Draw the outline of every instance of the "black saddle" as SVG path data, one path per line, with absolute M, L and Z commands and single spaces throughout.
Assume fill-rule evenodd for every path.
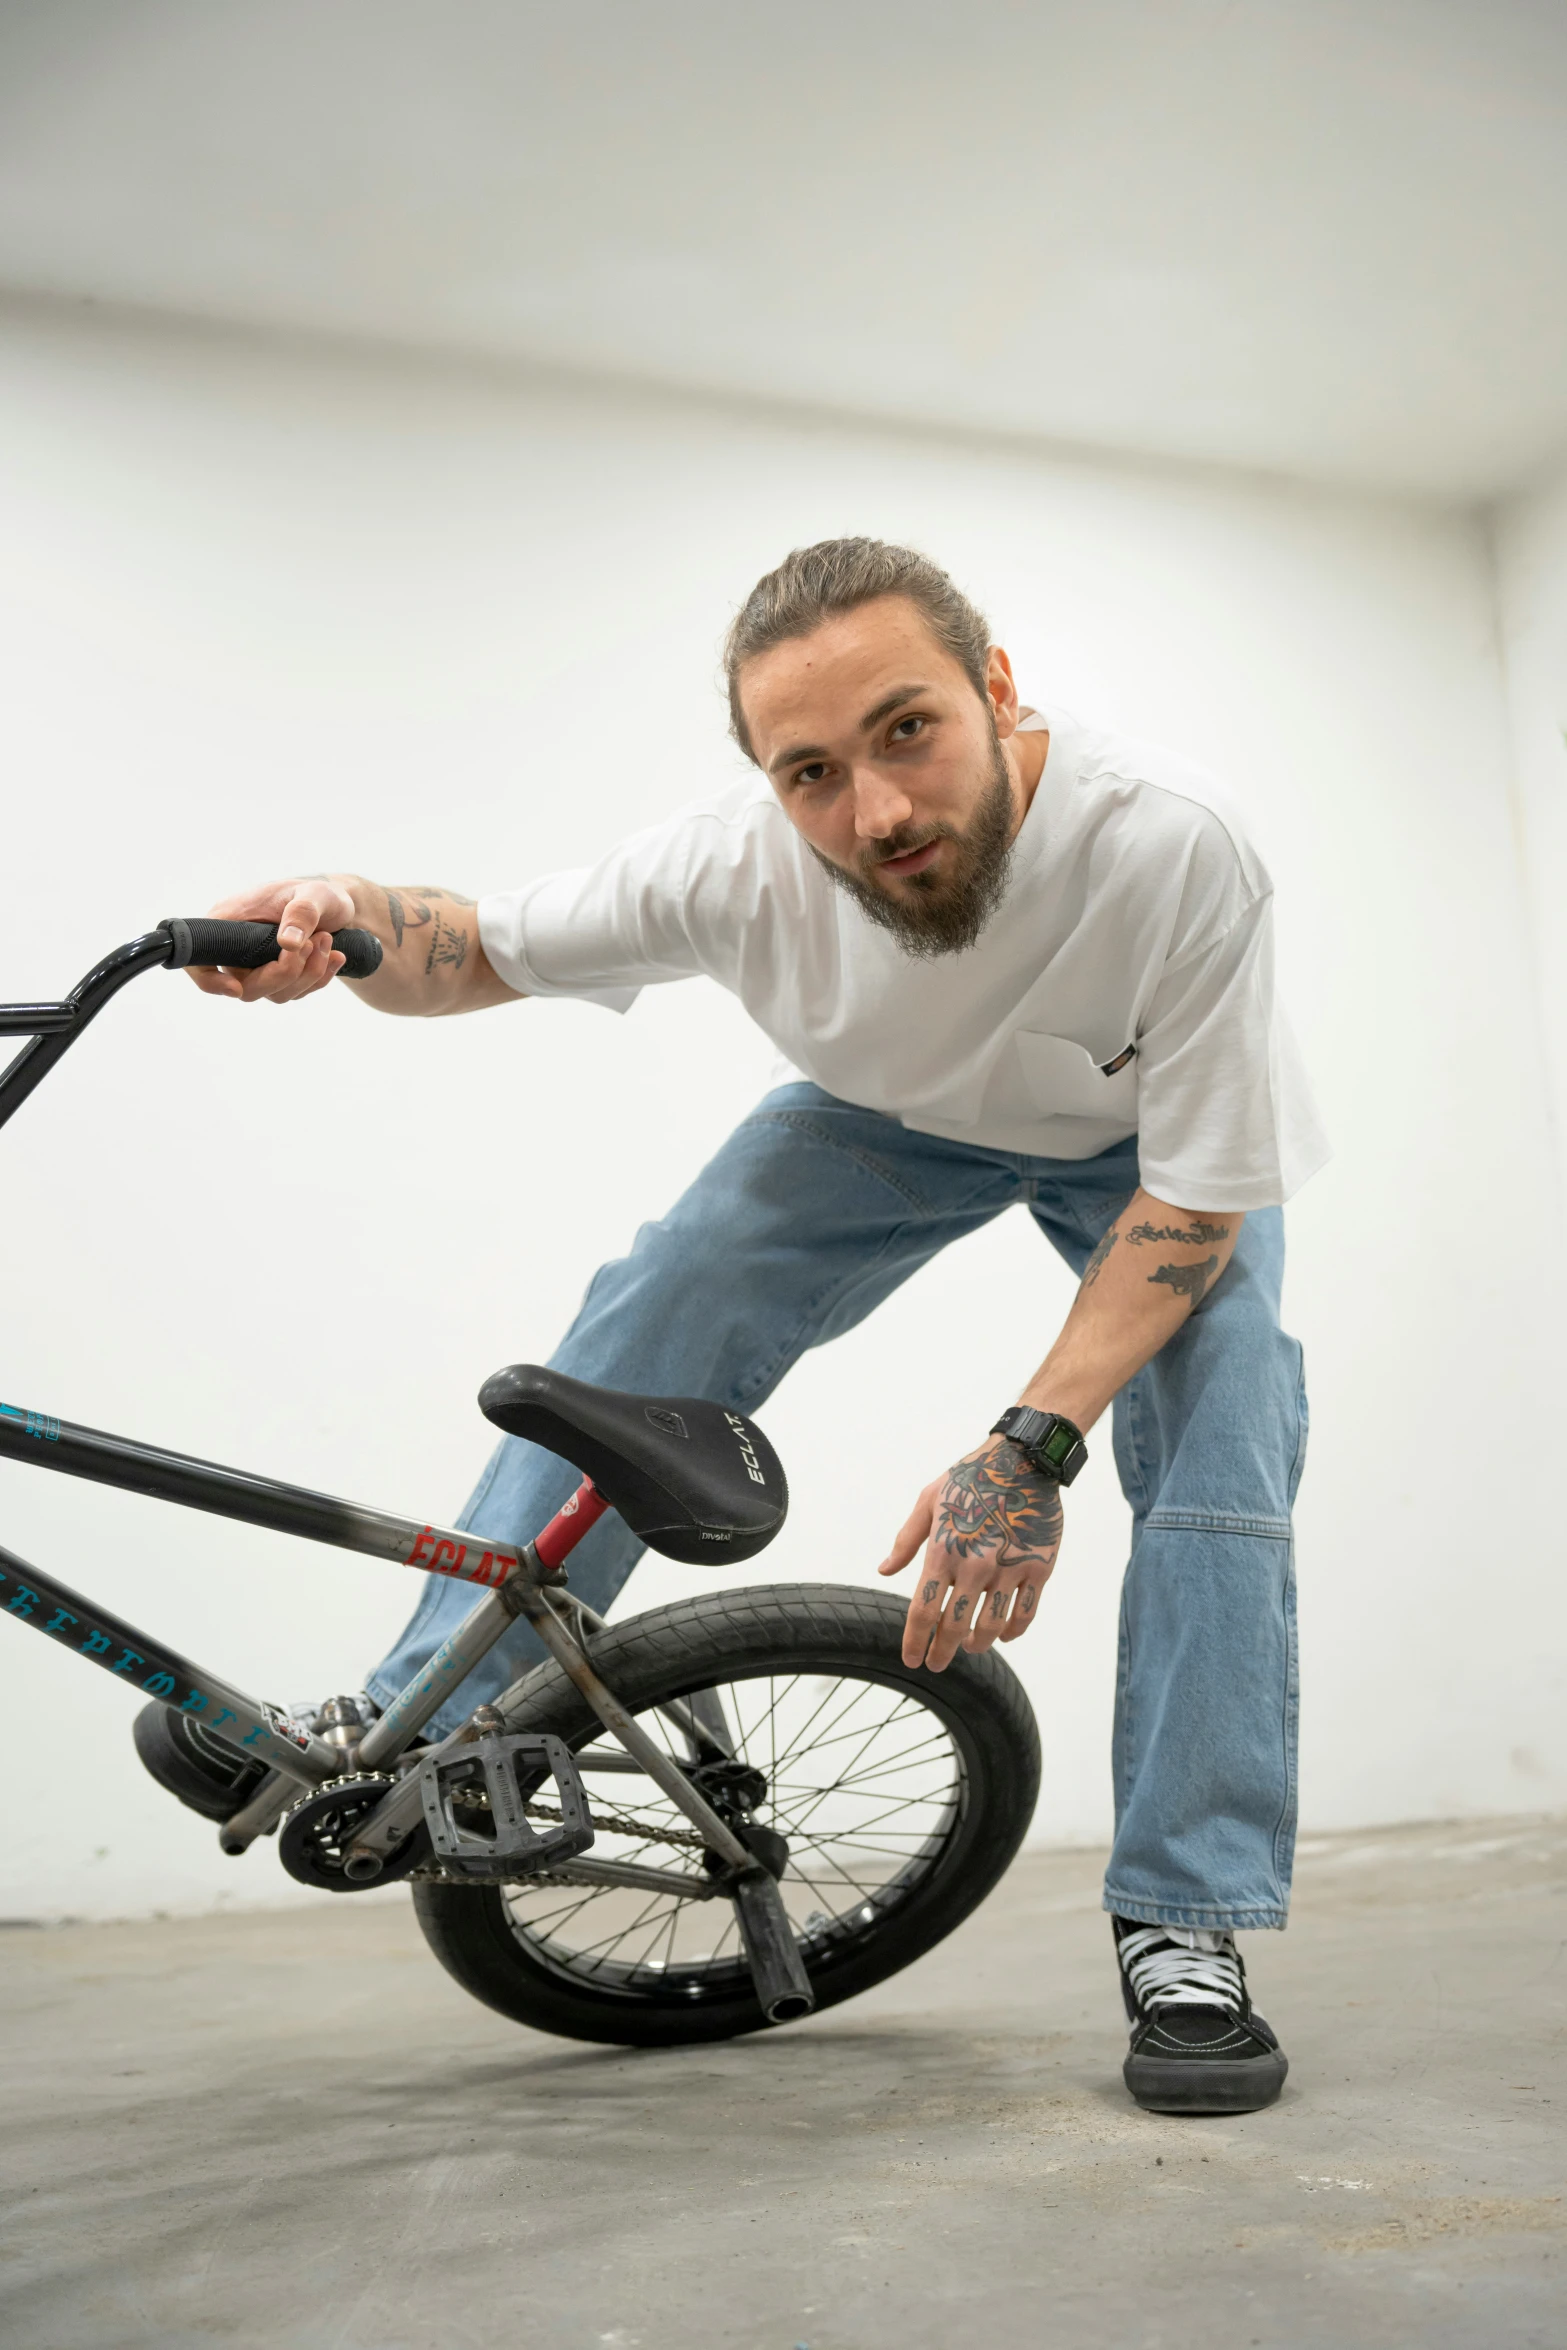
M 493 1423 L 564 1458 L 582 1471 L 645 1544 L 667 1556 L 689 1563 L 744 1561 L 761 1551 L 779 1530 L 787 1512 L 787 1487 L 781 1464 L 763 1432 L 748 1418 L 702 1399 L 651 1397 L 612 1391 L 533 1365 L 513 1365 L 494 1374 L 479 1391 L 480 1408 Z

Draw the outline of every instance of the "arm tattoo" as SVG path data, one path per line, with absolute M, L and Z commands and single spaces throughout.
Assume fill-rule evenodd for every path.
M 1013 1465 L 1021 1460 L 1014 1447 L 1005 1444 L 999 1451 L 988 1446 L 955 1466 L 949 1473 L 939 1498 L 946 1546 L 960 1557 L 985 1556 L 1001 1568 L 1056 1551 L 1061 1538 L 1063 1514 L 1059 1488 L 1026 1469 L 1019 1475 Z
M 1209 1247 L 1228 1238 L 1230 1227 L 1224 1223 L 1193 1216 L 1189 1229 L 1174 1227 L 1156 1227 L 1146 1222 L 1132 1227 L 1125 1236 L 1135 1246 L 1148 1242 Z
M 465 961 L 469 943 L 466 931 L 455 927 L 436 916 L 425 968 L 426 976 L 430 975 L 437 965 L 451 965 L 455 971 L 460 969 Z
M 1117 1227 L 1113 1224 L 1103 1235 L 1089 1258 L 1082 1279 L 1082 1288 L 1093 1286 L 1121 1235 Z
M 1199 1304 L 1217 1272 L 1219 1263 L 1217 1256 L 1211 1256 L 1200 1264 L 1163 1264 L 1148 1279 L 1151 1284 L 1166 1284 L 1177 1298 L 1190 1298 L 1194 1309 Z
M 401 890 L 385 889 L 395 948 L 402 948 L 405 932 L 435 925 L 438 935 L 442 923 L 435 909 L 441 903 L 468 909 L 477 901 L 458 892 L 438 887 L 407 885 Z M 426 965 L 427 975 L 435 963 L 453 962 L 460 967 L 467 950 L 466 933 L 456 933 L 448 924 L 448 938 L 462 936 L 461 951 L 436 951 L 433 943 Z

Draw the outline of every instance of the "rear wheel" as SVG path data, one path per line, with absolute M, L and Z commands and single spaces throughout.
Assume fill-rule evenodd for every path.
M 891 1594 L 814 1584 L 735 1590 L 649 1612 L 593 1637 L 592 1662 L 618 1696 L 677 1761 L 695 1759 L 689 1733 L 656 1709 L 686 1698 L 698 1722 L 726 1725 L 750 1819 L 788 1844 L 780 1888 L 819 2007 L 837 2004 L 909 1965 L 965 1919 L 1001 1877 L 1027 1828 L 1038 1790 L 1039 1752 L 1035 1721 L 1020 1682 L 998 1655 L 959 1656 L 943 1675 L 907 1669 L 898 1655 L 904 1608 Z M 415 1912 L 433 1951 L 467 1991 L 521 2023 L 579 2039 L 648 2044 L 723 2039 L 764 2025 L 728 1897 L 573 1883 L 569 1865 L 555 1875 L 501 1886 L 416 1883 Z M 590 1858 L 681 1870 L 702 1886 L 701 1837 L 645 1774 L 585 1771 L 598 1834 Z M 607 1736 L 559 1667 L 544 1665 L 505 1709 L 511 1728 L 605 1751 Z

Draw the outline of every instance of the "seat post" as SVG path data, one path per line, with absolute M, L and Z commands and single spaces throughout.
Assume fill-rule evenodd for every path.
M 562 1568 L 567 1557 L 611 1506 L 589 1478 L 584 1478 L 579 1487 L 535 1538 L 531 1547 L 542 1569 L 553 1574 Z

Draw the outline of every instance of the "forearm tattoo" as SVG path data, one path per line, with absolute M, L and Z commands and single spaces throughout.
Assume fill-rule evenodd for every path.
M 1146 1222 L 1133 1226 L 1125 1236 L 1130 1244 L 1159 1243 L 1209 1247 L 1228 1238 L 1230 1229 L 1229 1224 L 1193 1217 L 1189 1228 L 1155 1226 Z
M 1018 1470 L 1014 1465 L 1023 1457 L 1005 1441 L 1000 1448 L 985 1447 L 958 1464 L 948 1474 L 940 1495 L 939 1514 L 945 1546 L 960 1558 L 984 1555 L 997 1567 L 1013 1566 L 1055 1551 L 1061 1540 L 1063 1517 L 1059 1488 L 1029 1469 Z
M 1118 1227 L 1112 1225 L 1103 1235 L 1089 1258 L 1082 1279 L 1082 1287 L 1086 1289 L 1096 1283 L 1100 1273 L 1121 1236 Z
M 465 960 L 469 942 L 466 930 L 443 920 L 437 909 L 442 905 L 471 908 L 476 901 L 455 891 L 437 887 L 414 886 L 401 890 L 385 889 L 388 918 L 395 950 L 401 950 L 407 933 L 433 926 L 434 934 L 426 954 L 425 972 L 428 977 L 437 965 L 446 964 L 460 970 Z
M 430 975 L 437 965 L 449 965 L 460 970 L 466 958 L 469 942 L 467 930 L 457 928 L 437 915 L 425 964 L 425 975 Z
M 1215 1278 L 1219 1267 L 1219 1259 L 1215 1254 L 1201 1263 L 1184 1264 L 1168 1263 L 1162 1265 L 1148 1278 L 1150 1283 L 1167 1285 L 1176 1298 L 1190 1299 L 1194 1310 Z

